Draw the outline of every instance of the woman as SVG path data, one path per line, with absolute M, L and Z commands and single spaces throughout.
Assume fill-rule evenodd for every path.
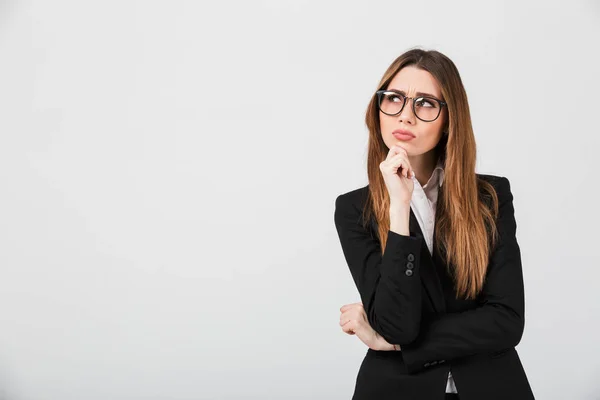
M 520 250 L 516 237 L 516 224 L 509 180 L 501 176 L 475 173 L 476 149 L 466 93 L 454 63 L 440 52 L 411 49 L 397 58 L 386 71 L 368 106 L 366 120 L 369 133 L 368 158 L 368 185 L 340 195 L 336 198 L 334 219 L 344 255 L 362 301 L 341 307 L 340 325 L 345 333 L 357 335 L 369 348 L 357 374 L 353 400 L 415 399 L 424 400 L 458 399 L 462 400 L 533 399 L 533 394 L 515 347 L 520 342 L 524 328 L 524 290 Z

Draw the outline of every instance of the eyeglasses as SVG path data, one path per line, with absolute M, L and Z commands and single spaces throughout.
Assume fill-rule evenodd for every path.
M 376 92 L 378 100 L 378 107 L 384 114 L 392 116 L 398 115 L 403 109 L 407 99 L 413 99 L 412 108 L 416 117 L 425 122 L 431 122 L 435 120 L 439 117 L 442 107 L 447 105 L 446 102 L 430 97 L 408 97 L 396 91 L 379 90 Z

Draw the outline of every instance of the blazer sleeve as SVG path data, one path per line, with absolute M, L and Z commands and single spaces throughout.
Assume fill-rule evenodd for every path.
M 492 352 L 514 347 L 520 342 L 524 329 L 524 288 L 520 250 L 516 237 L 516 223 L 514 214 L 513 199 L 508 178 L 502 177 L 498 184 L 499 212 L 497 221 L 499 240 L 491 254 L 480 303 L 477 308 L 461 312 L 432 315 L 421 328 L 420 336 L 413 343 L 400 347 L 408 373 L 414 373 L 447 360 L 481 353 Z
M 418 336 L 420 324 L 421 308 L 421 283 L 420 272 L 422 237 L 402 235 L 392 231 L 388 231 L 385 253 L 381 255 L 381 246 L 379 240 L 361 226 L 362 211 L 349 194 L 344 194 L 337 197 L 335 204 L 334 220 L 344 256 L 361 299 L 370 325 L 377 332 L 389 343 L 402 344 L 410 343 Z

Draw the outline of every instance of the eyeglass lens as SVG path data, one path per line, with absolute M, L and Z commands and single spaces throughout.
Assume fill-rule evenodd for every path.
M 418 118 L 428 121 L 436 120 L 440 112 L 440 105 L 437 100 L 425 97 L 419 97 L 414 99 L 414 110 Z M 380 108 L 384 113 L 394 115 L 400 111 L 405 101 L 405 96 L 395 92 L 382 92 L 380 103 Z M 407 106 L 410 106 L 408 99 L 407 102 L 406 100 Z

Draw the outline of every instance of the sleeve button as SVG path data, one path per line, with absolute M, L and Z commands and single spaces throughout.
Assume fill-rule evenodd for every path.
M 414 261 L 415 258 L 414 255 L 415 254 L 409 253 L 407 259 L 408 257 L 408 261 L 412 261 L 410 262 Z
M 408 268 L 405 272 L 405 273 L 407 276 L 411 276 L 413 275 L 413 271 L 409 269 Z
M 412 269 L 414 268 L 414 264 L 412 262 L 408 262 L 406 265 L 406 266 L 408 269 Z
M 424 365 L 424 367 L 429 367 L 430 365 L 429 361 L 428 363 L 427 361 Z

